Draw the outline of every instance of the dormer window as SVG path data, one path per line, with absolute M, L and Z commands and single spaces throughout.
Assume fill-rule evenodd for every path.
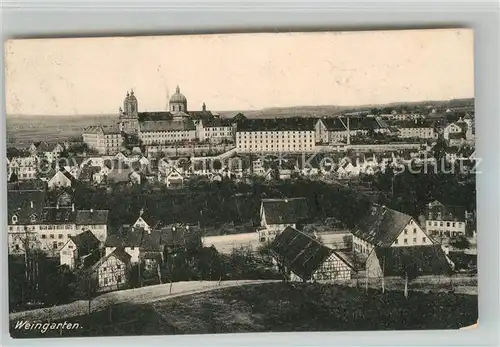
M 18 217 L 15 215 L 13 215 L 12 218 L 12 224 L 17 224 L 18 220 Z

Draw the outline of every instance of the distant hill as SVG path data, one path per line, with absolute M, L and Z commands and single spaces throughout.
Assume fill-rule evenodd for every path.
M 372 104 L 356 106 L 323 105 L 313 106 L 274 107 L 260 110 L 247 110 L 225 111 L 219 112 L 222 117 L 232 117 L 240 112 L 249 118 L 269 118 L 300 117 L 316 117 L 331 116 L 339 114 L 343 112 L 368 111 L 374 108 L 382 109 L 387 108 L 398 109 L 403 107 L 408 108 L 420 108 L 430 106 L 437 108 L 447 108 L 469 106 L 474 106 L 474 98 L 461 99 L 424 101 L 414 102 L 397 102 L 385 104 Z
M 44 141 L 51 142 L 64 141 L 69 137 L 79 135 L 84 127 L 95 124 L 110 125 L 116 122 L 116 113 L 106 115 L 50 115 L 46 116 L 40 115 L 7 115 L 7 145 L 27 147 L 34 141 Z M 441 109 L 474 105 L 474 98 L 459 99 L 435 101 L 401 102 L 378 105 L 344 106 L 332 105 L 277 107 L 265 108 L 261 110 L 249 110 L 219 111 L 220 116 L 226 118 L 232 117 L 240 112 L 249 118 L 277 118 L 300 117 L 320 117 L 337 115 L 343 112 L 368 111 L 374 108 L 400 109 L 404 107 L 408 109 L 417 108 L 424 108 L 428 106 Z

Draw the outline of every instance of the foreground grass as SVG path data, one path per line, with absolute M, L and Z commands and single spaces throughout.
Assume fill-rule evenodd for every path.
M 386 330 L 424 329 L 455 329 L 473 324 L 477 321 L 477 296 L 442 293 L 433 293 L 411 292 L 407 300 L 401 292 L 393 291 L 384 293 L 371 289 L 367 291 L 329 284 L 301 284 L 269 283 L 265 284 L 229 288 L 165 300 L 150 304 L 137 305 L 123 304 L 113 306 L 111 310 L 96 312 L 88 316 L 77 317 L 69 321 L 80 323 L 80 328 L 75 330 L 46 331 L 45 336 L 90 336 L 186 334 L 253 332 L 320 331 Z M 11 333 L 13 337 L 41 337 L 41 332 L 30 330 L 14 330 L 11 325 Z

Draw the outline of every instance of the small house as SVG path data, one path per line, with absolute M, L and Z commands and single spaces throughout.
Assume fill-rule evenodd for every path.
M 415 275 L 419 276 L 426 275 L 446 275 L 451 271 L 453 264 L 442 249 L 440 245 L 423 245 L 412 247 L 377 247 L 371 252 L 366 261 L 366 273 L 368 277 L 376 278 L 397 276 L 402 277 L 405 275 L 405 271 L 413 271 Z
M 306 220 L 309 215 L 307 203 L 305 198 L 299 198 L 271 199 L 263 199 L 261 203 L 260 214 L 262 228 L 259 232 L 259 239 L 263 242 L 271 240 L 280 232 L 288 226 L 295 228 L 297 228 L 298 224 Z
M 90 230 L 87 230 L 75 236 L 69 236 L 68 240 L 60 250 L 60 265 L 67 265 L 70 269 L 74 269 L 78 264 L 79 260 L 83 257 L 92 253 L 96 250 L 99 250 L 100 242 Z
M 102 292 L 116 290 L 124 288 L 127 286 L 129 273 L 131 267 L 130 256 L 123 248 L 116 248 L 110 253 L 106 255 L 86 270 L 90 275 L 95 285 L 96 292 Z
M 290 280 L 312 281 L 323 280 L 346 280 L 351 279 L 351 275 L 353 271 L 352 267 L 346 259 L 337 252 L 330 248 L 324 245 L 308 235 L 292 227 L 287 227 L 277 236 L 271 245 L 271 252 L 276 264 L 285 274 L 290 275 Z
M 352 231 L 353 237 L 353 251 L 363 256 L 367 257 L 375 247 L 408 247 L 424 245 L 432 245 L 433 241 L 419 225 L 413 217 L 395 210 L 374 203 L 362 219 L 357 224 Z
M 54 175 L 48 182 L 48 190 L 53 189 L 66 187 L 70 187 L 74 185 L 76 181 L 75 177 L 72 175 L 67 171 L 63 169 L 64 170 L 58 170 Z

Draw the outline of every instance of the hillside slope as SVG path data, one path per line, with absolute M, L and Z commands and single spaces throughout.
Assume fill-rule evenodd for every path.
M 80 324 L 80 329 L 68 331 L 47 331 L 46 336 L 105 336 L 130 335 L 198 334 L 252 332 L 325 331 L 388 330 L 427 329 L 456 329 L 476 323 L 478 317 L 477 304 L 477 296 L 442 293 L 433 293 L 411 292 L 408 300 L 401 292 L 389 291 L 384 294 L 377 290 L 371 289 L 367 291 L 331 284 L 290 284 L 278 282 L 228 288 L 144 304 L 134 304 L 126 303 L 112 306 L 110 309 L 68 320 Z M 11 321 L 11 334 L 15 337 L 36 337 L 41 335 L 36 331 L 13 330 Z

